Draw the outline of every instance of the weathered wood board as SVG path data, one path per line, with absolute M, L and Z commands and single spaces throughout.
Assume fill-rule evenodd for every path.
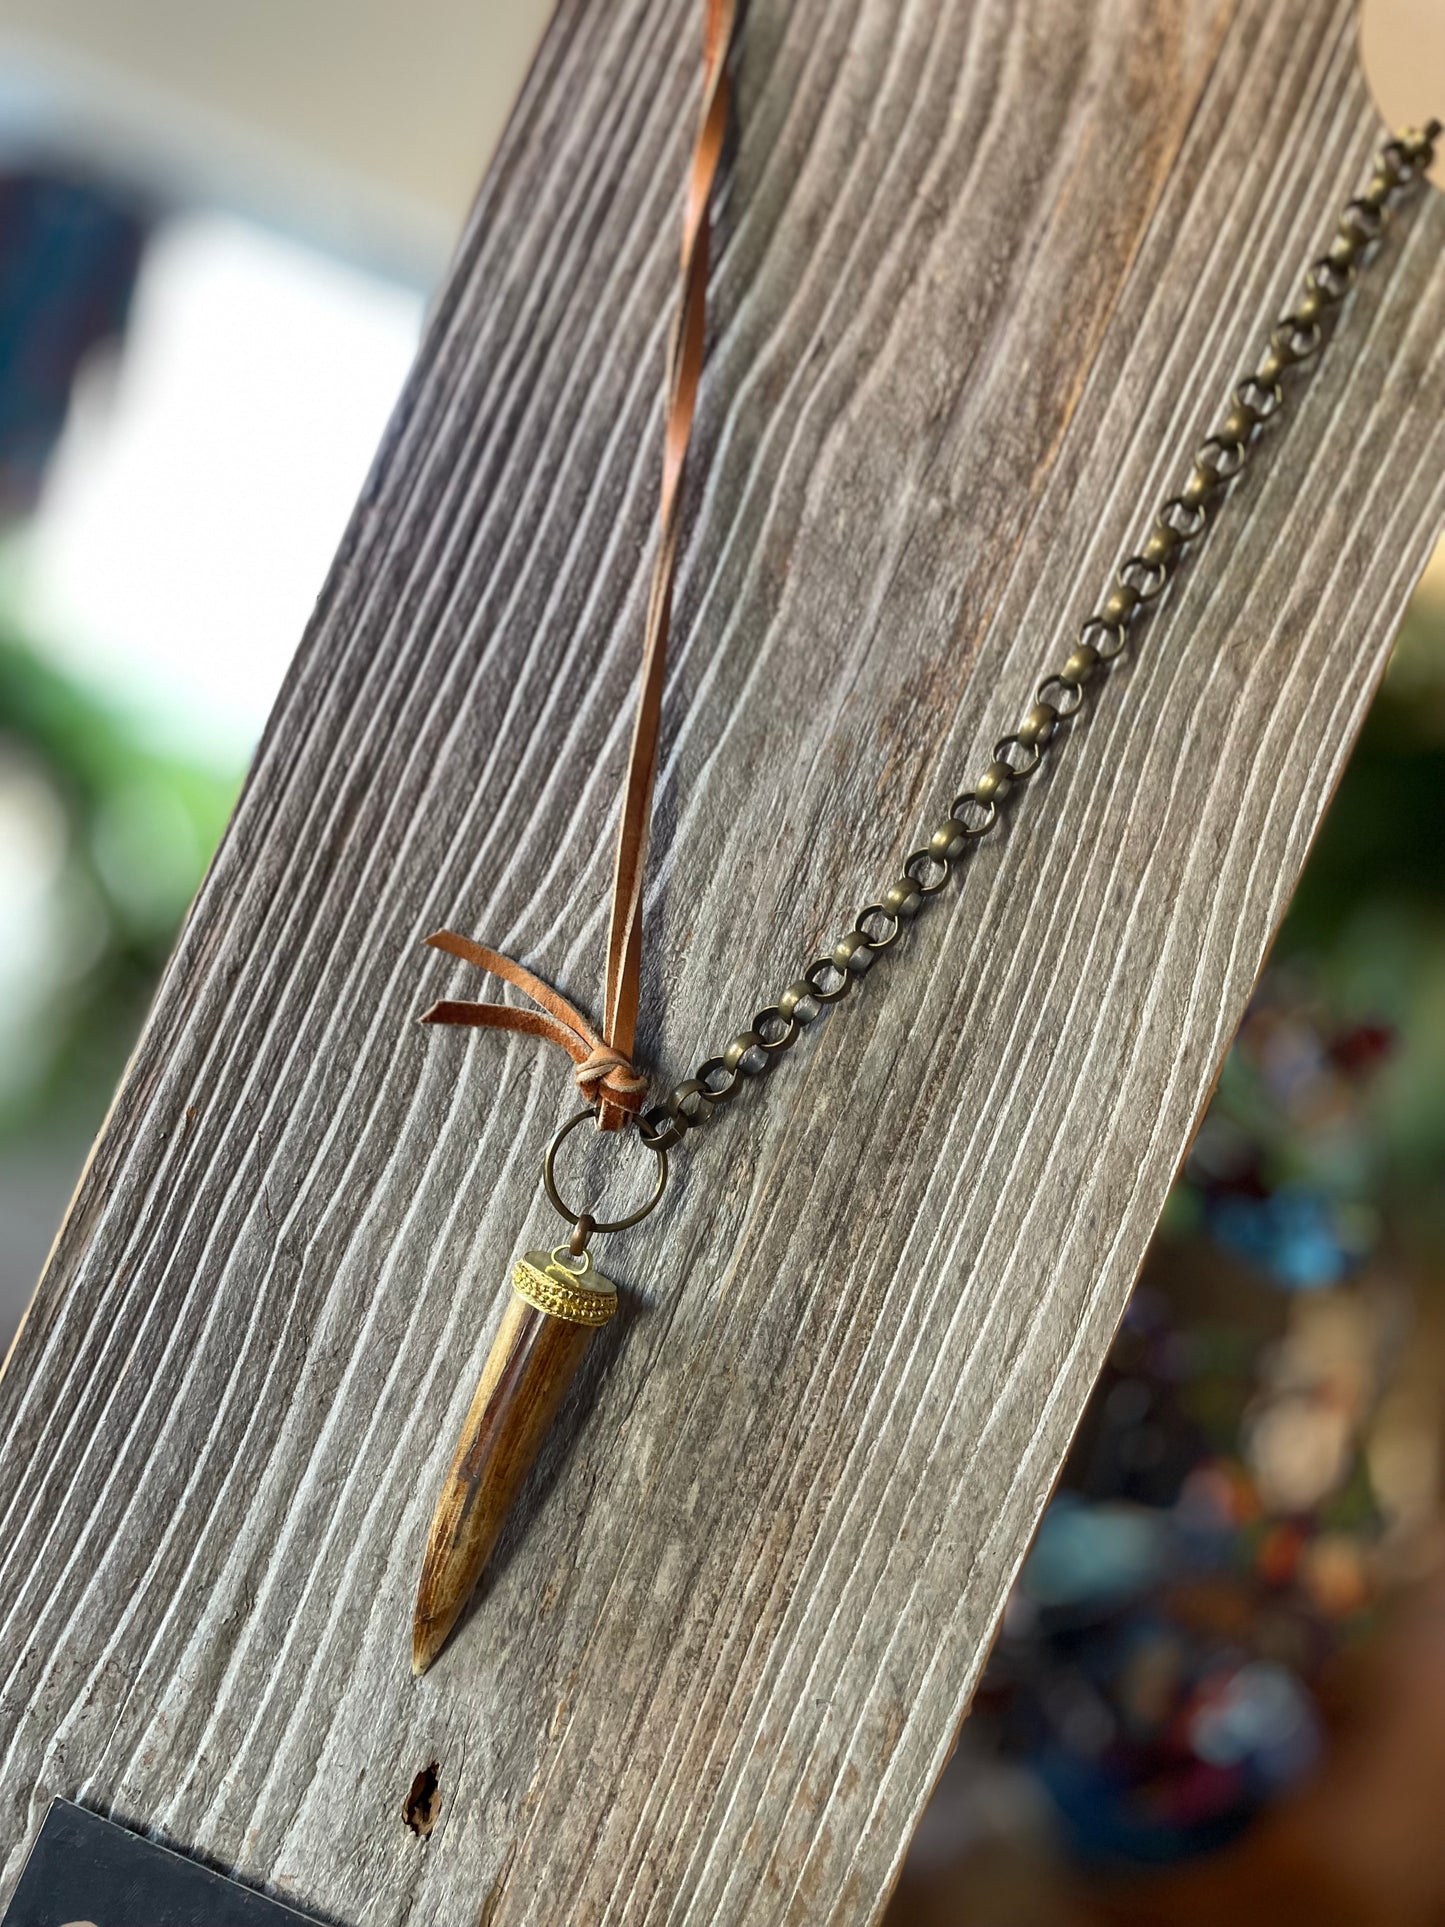
M 0 1389 L 0 1893 L 53 1793 L 74 1795 L 349 1927 L 868 1921 L 879 1907 L 954 1731 L 1180 1157 L 1445 509 L 1445 209 L 1437 199 L 1400 225 L 1312 380 L 1086 725 L 912 940 L 681 1156 L 667 1213 L 606 1252 L 633 1303 L 599 1339 L 477 1607 L 431 1675 L 412 1681 L 408 1616 L 428 1516 L 518 1250 L 553 1232 L 535 1183 L 543 1142 L 574 1102 L 559 1056 L 516 1041 L 423 1032 L 411 1019 L 434 996 L 478 988 L 419 944 L 442 921 L 509 947 L 583 1001 L 593 999 L 659 468 L 657 402 L 700 54 L 695 0 L 563 4 L 486 185 L 412 382 Z M 1020 708 L 1164 497 L 1376 143 L 1345 0 L 752 0 L 703 405 L 659 803 L 642 1051 L 674 1079 L 724 1042 L 882 885 Z M 440 1807 L 426 1841 L 402 1823 L 407 1789 L 435 1761 Z

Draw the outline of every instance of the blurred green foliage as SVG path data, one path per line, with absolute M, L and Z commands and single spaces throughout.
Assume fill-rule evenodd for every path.
M 1445 1234 L 1445 1079 L 1440 1072 L 1445 1060 L 1445 601 L 1418 594 L 1407 614 L 1390 668 L 1318 836 L 1280 933 L 1272 961 L 1282 967 L 1308 970 L 1332 1010 L 1361 1023 L 1387 1023 L 1398 1045 L 1379 1078 L 1373 1117 L 1386 1210 L 1427 1221 L 1436 1234 Z
M 239 774 L 151 749 L 138 727 L 16 636 L 0 632 L 0 778 L 4 779 L 5 834 L 11 851 L 41 848 L 46 856 L 40 880 L 6 916 L 27 915 L 37 928 L 17 938 L 22 980 L 7 986 L 9 1010 L 1 1014 L 7 1067 L 0 1079 L 0 1137 L 39 1127 L 77 1111 L 99 1116 L 132 1045 L 182 918 L 222 833 L 238 788 Z

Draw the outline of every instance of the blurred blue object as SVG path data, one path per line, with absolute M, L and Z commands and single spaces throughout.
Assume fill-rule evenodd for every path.
M 0 519 L 12 520 L 33 510 L 47 465 L 63 430 L 74 380 L 89 356 L 104 343 L 118 341 L 124 331 L 148 230 L 143 214 L 108 188 L 36 172 L 18 172 L 0 178 Z
M 1167 1568 L 1168 1514 L 1126 1504 L 1091 1504 L 1065 1490 L 1056 1496 L 1043 1518 L 1020 1580 L 1024 1592 L 1038 1605 L 1048 1607 L 1117 1604 L 1160 1580 Z
M 1262 1659 L 1242 1666 L 1196 1709 L 1190 1723 L 1190 1741 L 1197 1756 L 1211 1765 L 1245 1767 L 1262 1792 L 1294 1784 L 1318 1759 L 1322 1749 L 1321 1725 L 1313 1703 L 1301 1683 L 1283 1666 Z
M 1332 1200 L 1303 1186 L 1283 1186 L 1268 1197 L 1254 1197 L 1227 1192 L 1209 1201 L 1205 1219 L 1212 1236 L 1226 1249 L 1266 1270 L 1278 1282 L 1294 1290 L 1317 1290 L 1340 1283 L 1364 1254 L 1350 1248 L 1347 1231 Z

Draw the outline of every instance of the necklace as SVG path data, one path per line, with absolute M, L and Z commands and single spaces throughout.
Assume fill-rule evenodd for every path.
M 1042 679 L 1016 731 L 997 742 L 987 767 L 902 867 L 902 872 L 831 948 L 659 1104 L 646 1108 L 647 1079 L 633 1065 L 642 933 L 642 897 L 683 478 L 703 357 L 710 203 L 721 160 L 729 106 L 728 60 L 737 27 L 735 0 L 706 0 L 703 106 L 688 179 L 681 265 L 682 296 L 669 343 L 660 527 L 647 618 L 637 712 L 625 782 L 615 868 L 602 1028 L 521 964 L 465 936 L 442 930 L 427 942 L 515 987 L 527 1004 L 444 1001 L 427 1010 L 423 1021 L 513 1031 L 553 1042 L 570 1055 L 585 1106 L 565 1121 L 545 1149 L 542 1186 L 571 1233 L 553 1249 L 528 1250 L 514 1265 L 511 1297 L 500 1322 L 431 1523 L 413 1624 L 413 1666 L 419 1674 L 436 1658 L 465 1606 L 592 1335 L 617 1311 L 618 1288 L 593 1267 L 590 1240 L 637 1225 L 655 1209 L 667 1189 L 669 1152 L 778 1060 L 829 1006 L 842 1001 L 950 880 L 975 844 L 1001 823 L 1008 801 L 1035 772 L 1166 587 L 1287 396 L 1286 378 L 1312 360 L 1396 202 L 1431 164 L 1439 123 L 1403 132 L 1385 144 L 1363 189 L 1346 204 L 1333 240 L 1305 274 L 1302 294 L 1272 331 L 1254 368 L 1237 383 L 1218 429 L 1200 446 L 1180 490 L 1164 503 L 1137 552 L 1125 557 L 1099 609 L 1084 622 L 1067 661 Z M 651 1195 L 626 1215 L 605 1222 L 568 1201 L 558 1174 L 559 1153 L 572 1133 L 589 1120 L 608 1133 L 631 1128 L 656 1161 Z

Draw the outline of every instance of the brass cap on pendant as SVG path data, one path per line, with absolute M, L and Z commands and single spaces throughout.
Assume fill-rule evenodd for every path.
M 612 1318 L 618 1306 L 615 1286 L 589 1267 L 584 1273 L 566 1266 L 555 1254 L 536 1250 L 527 1252 L 516 1264 L 511 1279 L 516 1294 L 540 1311 L 564 1321 L 587 1326 L 602 1326 Z

